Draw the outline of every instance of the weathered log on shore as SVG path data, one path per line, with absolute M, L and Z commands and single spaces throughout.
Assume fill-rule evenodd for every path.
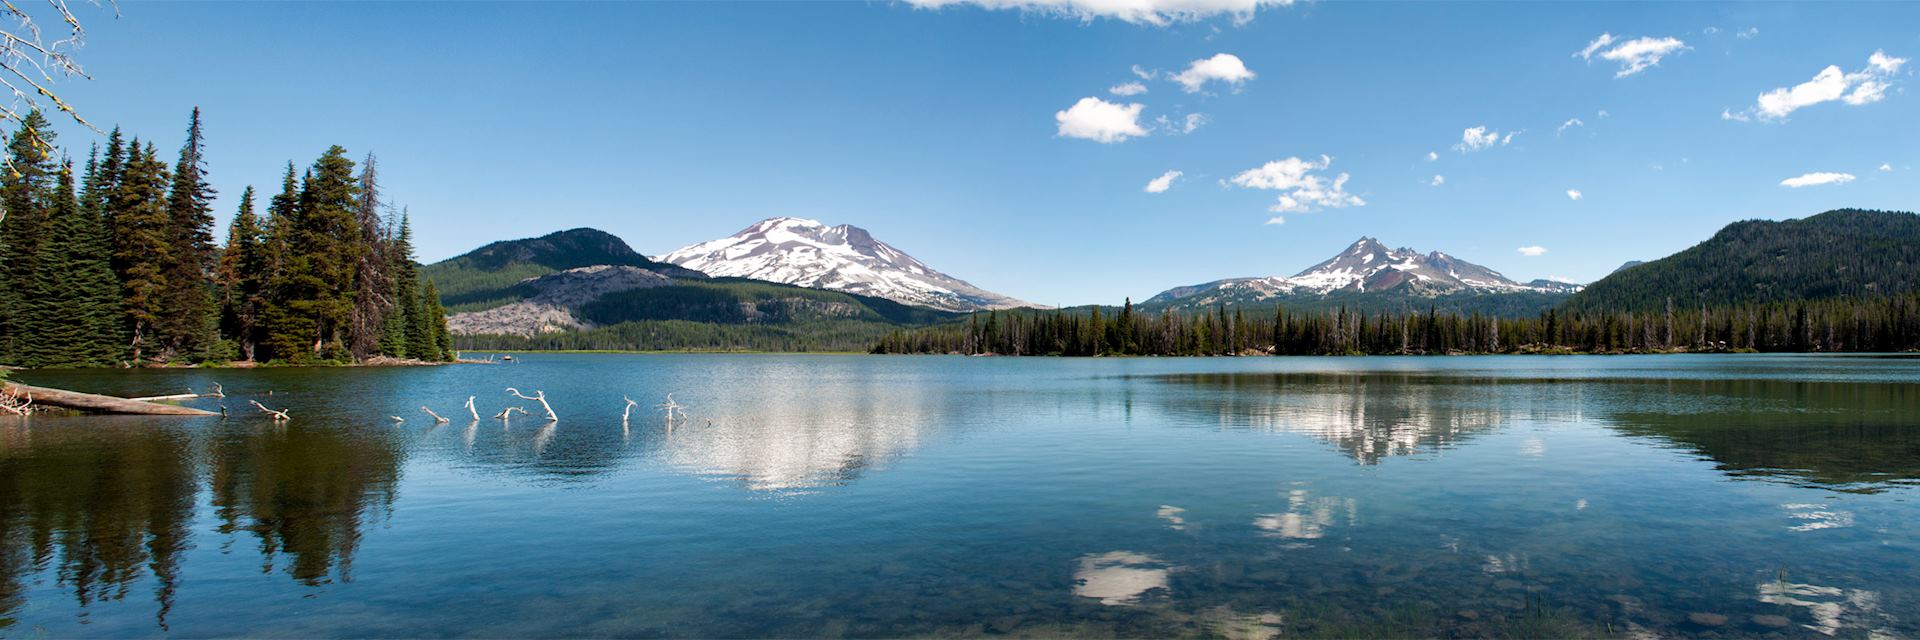
M 20 398 L 31 398 L 33 404 L 94 413 L 130 415 L 159 415 L 204 416 L 219 415 L 214 412 L 193 408 L 102 395 L 83 393 L 0 381 L 0 392 Z

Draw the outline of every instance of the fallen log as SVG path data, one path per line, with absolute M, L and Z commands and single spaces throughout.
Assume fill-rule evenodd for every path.
M 199 409 L 110 396 L 84 393 L 0 381 L 0 392 L 16 397 L 31 397 L 35 405 L 60 408 L 93 413 L 136 415 L 212 416 L 218 413 Z

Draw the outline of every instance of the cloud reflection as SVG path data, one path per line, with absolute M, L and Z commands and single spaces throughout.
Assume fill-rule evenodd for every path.
M 1076 596 L 1095 599 L 1108 606 L 1128 606 L 1138 604 L 1155 591 L 1166 592 L 1172 566 L 1150 555 L 1129 551 L 1112 551 L 1099 554 L 1090 554 L 1080 558 L 1074 576 L 1073 592 Z

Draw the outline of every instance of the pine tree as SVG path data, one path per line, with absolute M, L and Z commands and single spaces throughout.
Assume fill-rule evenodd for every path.
M 35 259 L 38 276 L 29 291 L 30 303 L 21 309 L 35 331 L 22 345 L 22 364 L 35 367 L 103 366 L 112 363 L 118 346 L 113 339 L 117 325 L 118 288 L 111 270 L 102 227 L 78 202 L 71 166 L 62 169 L 53 197 L 52 215 L 48 221 L 49 240 L 41 243 Z
M 403 211 L 397 231 L 392 240 L 389 255 L 391 263 L 389 271 L 393 276 L 392 298 L 397 304 L 385 320 L 382 331 L 381 352 L 395 358 L 422 357 L 431 350 L 427 345 L 433 340 L 419 330 L 426 325 L 420 320 L 422 311 L 420 303 L 417 266 L 414 259 L 409 216 Z
M 174 169 L 172 185 L 167 202 L 169 255 L 164 267 L 168 287 L 164 302 L 166 311 L 157 327 L 164 347 L 169 355 L 178 356 L 205 350 L 214 340 L 215 319 L 209 278 L 214 258 L 212 202 L 215 191 L 206 180 L 203 131 L 198 107 L 191 112 L 187 136 Z
M 109 138 L 110 162 L 100 160 L 97 145 L 89 156 L 77 203 L 80 217 L 77 229 L 70 236 L 74 242 L 85 244 L 79 251 L 86 274 L 79 278 L 86 290 L 85 315 L 78 319 L 90 325 L 89 334 L 108 362 L 117 362 L 123 357 L 125 343 L 121 282 L 114 267 L 114 239 L 107 199 L 119 179 L 117 175 L 124 164 L 115 155 L 125 153 L 117 128 Z
M 263 250 L 266 266 L 259 312 L 260 334 L 258 360 L 279 360 L 292 359 L 303 352 L 302 338 L 305 325 L 289 305 L 295 290 L 290 273 L 292 238 L 298 224 L 298 188 L 294 164 L 289 161 L 283 178 L 281 191 L 269 199 Z
M 424 333 L 431 337 L 431 344 L 428 351 L 423 354 L 414 356 L 423 360 L 434 361 L 451 361 L 453 357 L 452 339 L 446 324 L 446 314 L 433 280 L 429 279 L 425 284 L 421 297 L 422 310 L 420 314 L 424 321 Z
M 378 183 L 377 158 L 370 152 L 364 160 L 358 180 L 359 188 L 354 214 L 359 231 L 358 240 L 361 246 L 354 260 L 355 283 L 349 345 L 354 360 L 362 360 L 379 350 L 384 318 L 393 309 L 391 260 L 387 246 L 386 229 L 381 216 L 382 203 Z
M 114 246 L 113 256 L 123 293 L 122 303 L 130 357 L 136 364 L 152 354 L 149 349 L 163 348 L 158 328 L 170 312 L 168 305 L 172 297 L 167 272 L 175 246 L 170 232 L 172 228 L 166 205 L 166 191 L 169 181 L 166 166 L 157 159 L 157 151 L 151 143 L 142 146 L 137 138 L 129 143 L 127 158 L 109 208 L 112 219 Z
M 283 263 L 275 294 L 278 300 L 269 323 L 269 342 L 276 357 L 301 362 L 347 358 L 355 288 L 356 262 L 366 247 L 359 242 L 360 230 L 354 213 L 358 189 L 352 161 L 346 158 L 344 148 L 333 146 L 314 164 L 304 178 L 284 236 Z
M 0 360 L 8 361 L 16 359 L 33 334 L 43 328 L 30 325 L 26 308 L 34 304 L 30 292 L 35 288 L 37 257 L 41 243 L 48 239 L 47 227 L 52 213 L 52 198 L 61 167 L 54 159 L 52 142 L 55 135 L 46 119 L 37 109 L 22 118 L 8 145 L 10 170 L 0 171 Z
M 267 234 L 254 210 L 254 189 L 250 185 L 243 190 L 239 210 L 230 225 L 226 247 L 221 253 L 219 272 L 222 311 L 221 315 L 222 333 L 236 343 L 243 358 L 250 361 L 255 360 L 259 324 L 268 269 Z

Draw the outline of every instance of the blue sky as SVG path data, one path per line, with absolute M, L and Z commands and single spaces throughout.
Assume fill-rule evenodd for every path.
M 85 6 L 90 38 L 79 57 L 95 79 L 62 82 L 63 94 L 93 120 L 156 140 L 171 157 L 194 105 L 204 109 L 223 226 L 245 184 L 271 189 L 288 159 L 304 167 L 329 144 L 378 153 L 390 196 L 412 211 L 422 260 L 441 260 L 489 241 L 587 225 L 614 232 L 648 255 L 729 234 L 767 216 L 790 215 L 858 225 L 937 268 L 991 290 L 1045 304 L 1112 303 L 1219 277 L 1291 275 L 1368 234 L 1392 245 L 1444 251 L 1522 279 L 1555 276 L 1591 282 L 1626 260 L 1657 258 L 1694 244 L 1735 219 L 1800 217 L 1836 207 L 1920 209 L 1920 97 L 1914 90 L 1920 50 L 1920 3 L 1300 3 L 1197 15 L 1113 15 L 1104 0 L 1075 0 L 1068 11 L 1019 6 L 1031 0 L 963 0 L 936 8 L 904 2 L 596 3 L 250 3 L 122 2 L 119 17 Z M 62 141 L 81 155 L 95 134 L 65 126 Z M 1473 127 L 1486 127 L 1486 148 L 1456 149 Z M 1183 172 L 1163 193 L 1144 188 L 1169 170 Z M 1761 94 L 1804 84 L 1792 97 L 1761 105 Z M 1182 6 L 1238 5 L 1256 0 L 1180 0 Z M 1146 92 L 1120 96 L 1108 89 L 1137 80 Z M 1603 33 L 1612 41 L 1580 56 Z

